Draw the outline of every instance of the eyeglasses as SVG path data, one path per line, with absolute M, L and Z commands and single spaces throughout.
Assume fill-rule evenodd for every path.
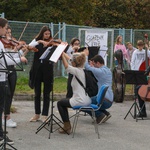
M 78 43 L 76 42 L 72 45 L 80 45 L 79 41 Z

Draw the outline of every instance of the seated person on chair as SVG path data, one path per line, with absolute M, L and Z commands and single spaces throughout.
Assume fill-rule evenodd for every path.
M 67 54 L 63 52 L 62 55 L 62 61 L 65 68 L 67 72 L 67 73 L 71 73 L 73 76 L 71 83 L 73 94 L 74 95 L 70 98 L 65 98 L 60 100 L 57 104 L 58 110 L 59 112 L 61 117 L 64 124 L 63 129 L 60 129 L 59 132 L 62 133 L 66 133 L 66 131 L 69 135 L 71 130 L 71 125 L 69 119 L 68 108 L 71 108 L 75 106 L 87 106 L 91 104 L 91 100 L 89 96 L 87 95 L 86 94 L 84 89 L 79 83 L 75 77 L 76 76 L 79 80 L 83 81 L 84 87 L 85 85 L 85 79 L 84 66 L 86 59 L 85 53 L 75 53 L 72 55 L 72 59 L 71 62 L 72 66 L 68 64 L 67 57 L 68 59 L 68 55 Z
M 101 107 L 100 110 L 96 111 L 96 114 L 95 112 L 97 123 L 100 124 L 106 122 L 111 116 L 109 112 L 105 110 L 111 107 L 113 102 L 113 98 L 112 83 L 112 73 L 110 69 L 106 66 L 104 64 L 104 59 L 99 55 L 95 55 L 90 61 L 90 63 L 89 64 L 87 60 L 85 64 L 85 69 L 92 71 L 94 75 L 98 81 L 98 87 L 100 90 L 100 87 L 104 84 L 109 86 L 108 90 L 107 90 L 104 102 Z M 96 104 L 96 96 L 95 96 L 91 98 L 93 104 Z M 89 54 L 88 49 L 85 49 L 84 51 L 87 56 Z
M 137 48 L 139 48 L 135 50 L 132 55 L 131 64 L 130 63 L 131 67 L 131 70 L 140 70 L 140 67 L 143 62 L 144 62 L 146 57 L 145 56 L 145 50 L 143 49 L 144 47 L 144 42 L 142 40 L 138 40 L 137 43 Z M 138 114 L 138 117 L 147 117 L 146 109 L 145 105 L 145 101 L 142 100 L 138 93 L 138 91 L 140 87 L 140 85 L 139 85 L 135 87 L 135 92 L 138 98 L 139 106 L 141 110 L 141 112 L 142 113 Z M 150 59 L 150 51 L 147 51 L 147 55 Z

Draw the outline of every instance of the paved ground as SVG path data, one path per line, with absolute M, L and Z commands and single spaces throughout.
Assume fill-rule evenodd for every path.
M 30 123 L 29 120 L 34 114 L 34 107 L 32 101 L 14 101 L 13 104 L 17 109 L 17 113 L 11 115 L 13 120 L 15 120 L 18 124 L 17 128 L 11 129 L 13 128 L 7 128 L 8 134 L 10 138 L 14 140 L 15 144 L 13 145 L 16 149 L 21 150 L 92 150 L 90 149 L 97 150 L 150 150 L 150 120 L 139 120 L 137 122 L 132 118 L 130 113 L 124 121 L 125 116 L 134 101 L 126 101 L 123 103 L 114 103 L 112 107 L 110 108 L 110 112 L 112 116 L 107 122 L 99 125 L 100 136 L 100 140 L 95 133 L 91 118 L 88 116 L 80 116 L 79 118 L 78 125 L 76 131 L 75 137 L 73 139 L 71 135 L 66 135 L 61 134 L 54 130 L 58 128 L 57 124 L 52 126 L 52 130 L 56 132 L 52 132 L 49 140 L 49 132 L 44 128 L 36 134 L 37 128 L 41 125 L 41 121 L 34 123 Z M 60 118 L 57 110 L 56 103 L 54 103 L 54 114 Z M 148 102 L 147 106 L 147 110 L 148 118 L 150 118 L 150 108 Z M 72 116 L 74 111 L 70 109 L 69 111 Z M 73 117 L 70 122 L 73 123 Z

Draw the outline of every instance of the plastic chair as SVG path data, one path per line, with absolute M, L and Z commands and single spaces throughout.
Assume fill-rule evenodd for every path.
M 76 110 L 76 112 L 73 124 L 72 130 L 73 136 L 71 137 L 74 137 L 75 132 L 76 128 L 79 115 L 80 112 L 83 111 L 91 111 L 92 115 L 92 119 L 94 120 L 95 131 L 98 135 L 98 140 L 100 137 L 98 129 L 98 126 L 96 121 L 95 112 L 96 111 L 100 109 L 103 103 L 106 92 L 109 86 L 105 85 L 102 85 L 98 92 L 97 97 L 97 104 L 91 104 L 88 106 L 75 106 L 74 105 L 73 110 Z

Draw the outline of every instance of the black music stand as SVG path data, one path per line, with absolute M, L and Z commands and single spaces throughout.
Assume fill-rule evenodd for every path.
M 5 84 L 5 93 L 6 95 L 7 94 L 8 82 L 8 78 L 7 80 L 8 75 L 10 72 L 11 71 L 23 71 L 23 67 L 22 63 L 18 64 L 15 60 L 16 57 L 20 58 L 21 54 L 20 56 L 19 52 L 5 52 L 1 51 L 0 54 L 0 59 L 2 59 L 3 57 L 4 63 L 5 64 L 1 63 L 0 64 L 0 72 L 2 72 L 6 73 Z M 0 146 L 1 150 L 5 150 L 7 149 L 6 146 L 7 145 L 14 149 L 14 150 L 18 150 L 16 148 L 6 142 L 6 133 L 7 135 L 6 126 L 6 121 L 7 115 L 5 110 L 6 106 L 5 99 L 5 95 L 4 96 L 4 129 L 3 134 L 4 132 L 3 136 L 4 134 L 4 141 Z M 16 67 L 15 70 L 13 67 L 12 69 L 7 66 L 9 66 L 7 62 L 6 58 L 6 56 L 8 60 L 9 58 L 9 61 L 13 62 Z
M 53 106 L 54 101 L 53 92 L 53 88 L 54 78 L 53 80 L 52 86 L 51 99 L 51 113 L 47 118 L 37 129 L 36 134 L 42 129 L 44 128 L 49 131 L 49 140 L 50 138 L 51 133 L 55 132 L 53 130 L 53 122 L 55 122 L 55 124 L 56 124 L 62 129 L 69 135 L 63 128 L 59 123 L 63 123 L 62 122 L 58 117 L 56 117 L 53 111 L 54 105 Z M 40 56 L 41 61 L 45 60 L 49 60 L 54 65 L 54 62 L 49 59 L 52 57 L 52 56 L 57 47 L 58 46 L 54 46 L 47 48 L 47 50 L 43 53 L 41 57 Z M 48 129 L 46 126 L 47 124 L 49 127 Z M 58 58 L 59 60 L 59 55 Z M 54 68 L 54 66 L 52 67 Z M 54 74 L 54 70 L 53 73 Z M 54 75 L 52 76 L 54 77 Z
M 142 85 L 146 85 L 148 84 L 147 77 L 145 74 L 145 71 L 140 71 L 128 70 L 124 70 L 125 76 L 126 85 L 127 84 L 134 84 L 135 86 Z M 140 113 L 139 105 L 138 107 L 137 101 L 137 97 L 135 92 L 134 95 L 135 93 L 134 97 L 134 101 L 132 105 L 124 118 L 125 120 L 129 113 L 130 113 L 133 118 L 136 119 L 136 123 L 137 121 L 137 108 Z M 134 116 L 131 112 L 131 111 L 134 106 Z
M 100 47 L 96 46 L 91 46 L 93 47 L 88 47 L 89 53 L 88 60 L 89 60 L 94 57 L 94 56 L 98 54 L 99 50 Z

